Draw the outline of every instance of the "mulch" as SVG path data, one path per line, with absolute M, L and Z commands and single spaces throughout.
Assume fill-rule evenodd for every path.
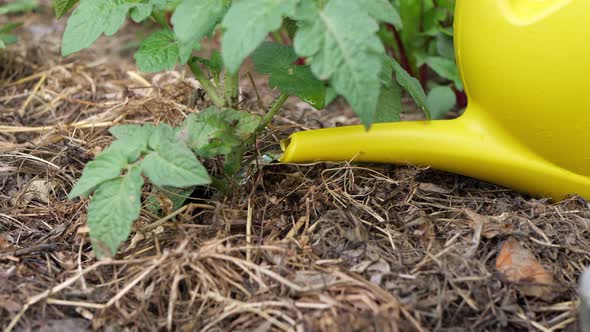
M 86 222 L 87 199 L 68 201 L 67 195 L 86 163 L 112 141 L 106 129 L 119 123 L 179 123 L 189 114 L 204 109 L 209 102 L 183 69 L 152 75 L 136 72 L 127 49 L 120 47 L 132 40 L 134 29 L 119 34 L 116 39 L 102 39 L 96 47 L 64 59 L 59 56 L 59 35 L 62 23 L 29 14 L 21 43 L 0 54 L 0 326 L 9 331 L 161 330 L 196 331 L 275 331 L 464 331 L 577 330 L 577 281 L 585 266 L 590 265 L 590 204 L 577 196 L 558 203 L 533 198 L 477 180 L 421 167 L 348 163 L 279 164 L 270 160 L 280 152 L 279 141 L 293 131 L 355 123 L 348 108 L 339 101 L 324 111 L 309 110 L 295 99 L 289 100 L 279 117 L 246 157 L 249 162 L 242 187 L 228 198 L 208 188 L 195 191 L 181 208 L 154 213 L 144 206 L 130 238 L 112 260 L 97 260 L 91 249 Z M 511 282 L 495 269 L 495 261 L 505 240 L 518 239 L 555 278 L 551 298 L 529 296 L 522 283 Z M 241 81 L 243 108 L 258 112 L 256 94 L 246 74 Z M 266 105 L 278 93 L 269 89 L 262 78 L 255 76 L 256 87 Z M 151 186 L 145 185 L 144 199 L 154 195 Z M 166 197 L 157 197 L 164 206 L 171 206 Z M 206 164 L 215 172 L 215 162 Z

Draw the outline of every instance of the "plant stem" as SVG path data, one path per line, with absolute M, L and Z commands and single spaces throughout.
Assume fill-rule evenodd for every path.
M 218 178 L 213 176 L 211 177 L 212 181 L 211 186 L 216 189 L 220 192 L 227 196 L 228 196 L 233 192 L 232 188 L 230 184 L 233 179 L 230 178 L 232 177 Z
M 238 158 L 239 165 L 236 170 L 242 168 L 243 164 L 242 158 L 245 152 L 249 150 L 252 145 L 256 142 L 256 137 L 263 132 L 266 127 L 272 120 L 280 110 L 282 106 L 290 95 L 282 93 L 271 103 L 268 111 L 262 118 L 260 123 L 253 133 L 240 145 L 234 148 L 234 149 L 230 154 L 226 155 L 226 159 L 232 155 Z M 237 172 L 235 170 L 230 173 L 225 173 L 225 180 L 213 179 L 212 185 L 217 189 L 223 192 L 227 195 L 231 194 L 237 187 L 236 176 Z
M 286 45 L 285 41 L 282 36 L 280 30 L 276 30 L 271 33 L 271 34 L 274 40 L 278 43 L 284 45 Z
M 198 80 L 202 87 L 216 106 L 220 108 L 224 108 L 225 104 L 224 100 L 219 96 L 217 89 L 205 75 L 201 69 L 198 63 L 192 59 L 187 63 L 188 64 L 194 76 Z
M 392 32 L 395 39 L 396 40 L 399 51 L 399 62 L 402 67 L 403 68 L 412 76 L 414 76 L 414 74 L 409 61 L 407 52 L 405 48 L 405 46 L 399 33 L 395 27 L 391 24 L 386 25 Z
M 254 144 L 256 137 L 264 131 L 266 127 L 278 113 L 285 102 L 289 96 L 289 95 L 285 93 L 281 93 L 271 104 L 268 111 L 262 118 L 258 126 L 254 131 L 249 137 L 248 139 L 244 141 L 240 148 L 244 151 Z
M 151 15 L 151 16 L 162 28 L 166 30 L 170 30 L 170 27 L 164 11 L 154 11 Z
M 285 93 L 281 93 L 271 104 L 267 113 L 263 116 L 259 125 L 255 130 L 253 135 L 257 135 L 260 134 L 278 113 L 285 102 L 289 96 L 289 95 Z
M 226 69 L 224 77 L 224 92 L 225 102 L 228 107 L 237 108 L 238 104 L 238 100 L 239 88 L 238 89 L 239 78 L 238 73 L 233 74 Z

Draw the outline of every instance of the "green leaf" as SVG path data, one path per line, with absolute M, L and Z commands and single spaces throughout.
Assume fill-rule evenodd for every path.
M 297 29 L 297 22 L 294 20 L 290 18 L 285 18 L 283 21 L 283 27 L 286 31 L 288 35 L 291 39 L 295 36 Z
M 181 128 L 179 135 L 186 143 L 188 147 L 194 151 L 200 156 L 209 158 L 230 153 L 253 133 L 260 123 L 260 117 L 245 112 L 229 109 L 222 111 L 217 111 L 216 107 L 211 107 L 197 114 L 191 114 L 184 122 Z
M 427 98 L 427 103 L 432 114 L 432 119 L 440 119 L 444 117 L 456 104 L 456 95 L 450 87 L 446 86 L 437 86 L 430 91 Z
M 394 73 L 395 73 L 397 82 L 409 93 L 416 103 L 424 112 L 427 118 L 430 119 L 431 117 L 431 113 L 428 107 L 426 100 L 426 95 L 419 81 L 407 73 L 395 60 L 390 58 L 388 61 L 392 68 Z
M 232 109 L 227 109 L 222 112 L 222 117 L 229 125 L 228 127 L 233 129 L 233 134 L 241 140 L 245 140 L 257 129 L 260 124 L 261 120 L 260 116 L 254 115 L 243 111 L 239 111 Z
M 125 176 L 120 176 L 107 182 L 101 184 L 92 198 L 88 210 L 88 225 L 90 229 L 90 237 L 97 257 L 107 257 L 115 254 L 120 244 L 127 239 L 130 233 L 132 222 L 139 217 L 141 206 L 140 202 L 141 196 L 141 189 L 144 182 L 139 167 L 132 167 Z
M 225 174 L 231 176 L 235 176 L 239 172 L 242 165 L 243 153 L 242 149 L 237 149 L 232 151 L 225 156 L 223 167 Z
M 208 65 L 209 70 L 215 75 L 219 75 L 223 69 L 223 60 L 221 54 L 221 52 L 217 50 L 213 50 L 211 54 L 211 56 Z
M 401 88 L 397 82 L 392 77 L 392 70 L 388 65 L 382 72 L 381 79 L 383 83 L 379 98 L 377 109 L 374 118 L 374 123 L 391 122 L 395 122 L 400 121 L 400 115 L 403 110 L 401 99 Z
M 218 79 L 223 69 L 223 61 L 221 57 L 221 53 L 217 50 L 213 50 L 209 59 L 195 56 L 193 59 L 207 67 L 210 73 L 214 78 Z
M 149 17 L 154 10 L 164 10 L 167 4 L 167 0 L 123 0 L 125 1 L 134 3 L 135 7 L 130 10 L 130 16 L 134 21 L 138 23 L 143 21 Z M 138 1 L 145 1 L 142 3 L 138 3 Z
M 16 22 L 12 23 L 8 23 L 2 26 L 0 26 L 0 48 L 6 48 L 6 45 L 12 44 L 17 42 L 18 38 L 14 35 L 8 34 L 7 33 L 23 25 L 23 23 L 21 22 Z
M 0 34 L 8 33 L 9 32 L 23 25 L 23 23 L 21 22 L 15 22 L 11 23 L 8 23 L 2 26 L 0 26 Z
M 15 43 L 18 41 L 18 37 L 14 36 L 16 35 L 4 34 L 0 34 L 0 40 L 5 46 L 11 44 Z
M 373 122 L 375 123 L 396 122 L 400 121 L 400 115 L 403 110 L 401 100 L 401 88 L 395 81 L 391 86 L 383 88 L 380 93 L 377 110 L 374 116 Z
M 113 35 L 124 23 L 127 13 L 135 4 L 129 2 L 133 0 L 81 0 L 79 5 L 74 11 L 69 19 L 63 36 L 62 51 L 62 55 L 66 56 L 73 53 L 90 46 L 103 33 L 108 36 Z
M 226 7 L 222 1 L 218 0 L 183 0 L 176 9 L 170 21 L 174 27 L 174 31 L 179 41 L 186 45 L 191 45 L 191 52 L 193 47 L 200 48 L 199 44 L 202 38 L 211 33 L 219 22 L 225 13 Z
M 454 62 L 455 56 L 454 51 L 453 38 L 446 35 L 442 33 L 439 33 L 436 38 L 436 46 L 438 54 L 446 58 L 453 59 Z
M 148 143 L 149 148 L 153 151 L 157 151 L 161 149 L 164 142 L 176 143 L 179 139 L 176 134 L 176 130 L 167 124 L 159 124 L 158 126 L 154 127 Z
M 401 29 L 403 26 L 402 20 L 397 10 L 392 6 L 390 1 L 386 0 L 356 0 L 361 8 L 368 12 L 372 17 L 379 21 L 385 22 L 393 24 L 396 28 Z
M 326 89 L 325 101 L 325 105 L 329 105 L 338 97 L 338 93 L 336 92 L 332 86 L 328 86 Z
M 179 141 L 174 142 L 166 140 L 159 145 L 159 149 L 150 153 L 142 160 L 141 165 L 144 174 L 157 186 L 163 186 L 184 187 L 209 184 L 211 180 L 206 170 L 196 157 L 192 151 Z
M 134 56 L 139 70 L 145 72 L 156 72 L 164 70 L 172 70 L 176 65 L 179 58 L 179 46 L 177 41 L 173 32 L 166 30 L 158 30 L 153 33 L 146 39 L 142 43 L 139 49 Z
M 376 33 L 379 25 L 355 3 L 348 0 L 332 0 L 322 9 L 316 9 L 315 15 L 309 15 L 305 21 L 301 22 L 294 41 L 295 50 L 298 55 L 308 57 L 313 73 L 322 80 L 329 79 L 336 92 L 346 98 L 350 105 L 366 126 L 370 125 L 377 106 L 380 90 L 379 74 L 382 70 L 384 49 Z
M 403 30 L 401 31 L 402 37 L 404 44 L 409 45 L 416 35 L 420 32 L 421 20 L 423 16 L 422 11 L 424 10 L 423 5 L 424 0 L 399 0 L 399 11 L 402 19 L 403 25 Z
M 252 54 L 252 58 L 256 71 L 263 74 L 270 74 L 269 85 L 272 88 L 277 87 L 284 93 L 297 96 L 317 109 L 321 109 L 324 107 L 325 91 L 325 86 L 323 82 L 314 77 L 309 66 L 298 66 L 293 63 L 298 58 L 292 47 L 275 43 L 265 42 Z
M 169 0 L 149 0 L 154 6 L 155 9 L 160 10 L 167 10 L 168 6 L 172 6 L 173 5 L 175 9 L 177 5 L 175 2 L 178 2 L 178 0 L 173 0 L 175 1 Z
M 222 56 L 225 64 L 230 72 L 235 73 L 237 72 L 243 60 L 257 48 L 259 44 L 263 42 L 269 32 L 273 31 L 280 28 L 284 17 L 294 14 L 296 5 L 300 0 L 236 0 L 225 16 L 222 22 L 222 26 L 225 30 L 222 42 Z
M 318 7 L 323 5 L 328 2 L 324 2 L 323 0 L 321 4 L 318 0 L 299 0 L 299 1 L 295 8 L 295 12 L 287 19 L 293 19 L 295 23 L 298 31 L 298 22 L 306 20 L 313 20 L 317 15 Z M 290 38 L 292 38 L 296 35 L 296 31 L 294 31 L 295 34 Z
M 132 8 L 130 12 L 130 16 L 133 20 L 134 22 L 138 23 L 143 21 L 149 17 L 154 9 L 153 4 L 149 3 L 144 3 L 146 4 L 138 4 L 133 8 Z
M 154 129 L 154 125 L 147 124 L 142 126 L 136 125 L 121 125 L 110 128 L 109 131 L 117 140 L 112 146 L 122 152 L 128 159 L 129 163 L 135 162 L 140 156 L 140 155 L 148 150 L 148 143 Z
M 183 206 L 185 202 L 190 196 L 196 187 L 192 186 L 187 188 L 159 187 L 153 187 L 152 191 L 145 201 L 145 205 L 148 210 L 153 213 L 161 216 L 166 210 L 175 211 Z M 169 206 L 165 200 L 169 200 L 172 206 Z M 164 208 L 164 204 L 167 204 L 166 208 Z
M 198 114 L 191 114 L 183 123 L 180 134 L 184 139 L 188 147 L 200 156 L 207 157 L 212 157 L 229 152 L 236 145 L 240 143 L 238 139 L 228 134 L 229 123 L 223 118 L 223 114 L 214 107 L 211 107 L 202 111 Z
M 36 0 L 13 0 L 8 3 L 0 5 L 0 15 L 3 15 L 16 13 L 30 11 L 40 6 Z
M 69 194 L 68 198 L 71 199 L 81 196 L 87 196 L 93 192 L 99 185 L 109 180 L 119 177 L 122 171 L 128 164 L 128 159 L 126 155 L 116 147 L 111 146 L 102 152 L 92 161 L 88 162 L 83 171 L 82 177 L 78 181 Z
M 454 60 L 446 58 L 440 57 L 426 57 L 425 62 L 429 67 L 433 69 L 436 73 L 442 77 L 447 79 L 453 81 L 458 88 L 462 90 L 462 85 L 458 70 Z
M 55 14 L 58 19 L 60 18 L 72 8 L 73 6 L 79 2 L 79 0 L 53 0 L 53 5 L 55 12 Z
M 271 74 L 274 72 L 278 72 L 295 66 L 293 64 L 297 59 L 298 57 L 292 47 L 272 42 L 264 42 L 253 52 L 251 57 L 257 72 L 264 74 Z

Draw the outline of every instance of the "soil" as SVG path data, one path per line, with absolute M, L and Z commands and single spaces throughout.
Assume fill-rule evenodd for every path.
M 577 330 L 577 280 L 586 265 L 590 265 L 590 203 L 576 196 L 557 203 L 529 197 L 479 180 L 413 166 L 324 163 L 285 166 L 268 160 L 280 153 L 279 141 L 293 131 L 358 123 L 347 106 L 339 100 L 324 111 L 314 111 L 293 97 L 248 155 L 248 175 L 241 189 L 228 198 L 208 188 L 194 193 L 182 208 L 158 215 L 144 208 L 131 236 L 112 260 L 97 260 L 91 249 L 86 222 L 87 199 L 67 200 L 67 195 L 87 162 L 112 141 L 107 128 L 120 123 L 179 123 L 188 115 L 210 105 L 184 68 L 157 74 L 138 73 L 131 60 L 136 38 L 146 27 L 128 26 L 113 38 L 102 38 L 90 49 L 62 59 L 58 51 L 64 22 L 51 19 L 48 10 L 17 17 L 26 24 L 19 31 L 22 40 L 0 55 L 0 328 L 18 331 L 149 331 L 154 330 L 199 331 L 464 331 Z M 550 293 L 531 297 L 531 281 L 515 282 L 496 269 L 496 259 L 504 242 L 517 240 L 554 279 Z M 261 113 L 246 65 L 241 80 L 242 108 Z M 279 94 L 267 86 L 264 78 L 254 75 L 256 90 L 266 106 Z M 419 112 L 408 112 L 406 119 L 421 118 Z M 144 199 L 151 195 L 151 187 L 144 187 Z

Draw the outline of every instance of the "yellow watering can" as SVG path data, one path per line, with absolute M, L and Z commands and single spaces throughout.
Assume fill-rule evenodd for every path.
M 342 161 L 347 160 L 424 165 L 485 180 L 538 196 L 560 199 L 569 194 L 578 194 L 590 200 L 590 107 L 586 99 L 590 85 L 590 0 L 457 0 L 455 12 L 455 46 L 457 62 L 468 98 L 468 107 L 463 116 L 453 120 L 422 121 L 375 124 L 367 133 L 363 126 L 356 126 L 298 132 L 284 142 L 281 162 L 304 162 L 324 160 Z

